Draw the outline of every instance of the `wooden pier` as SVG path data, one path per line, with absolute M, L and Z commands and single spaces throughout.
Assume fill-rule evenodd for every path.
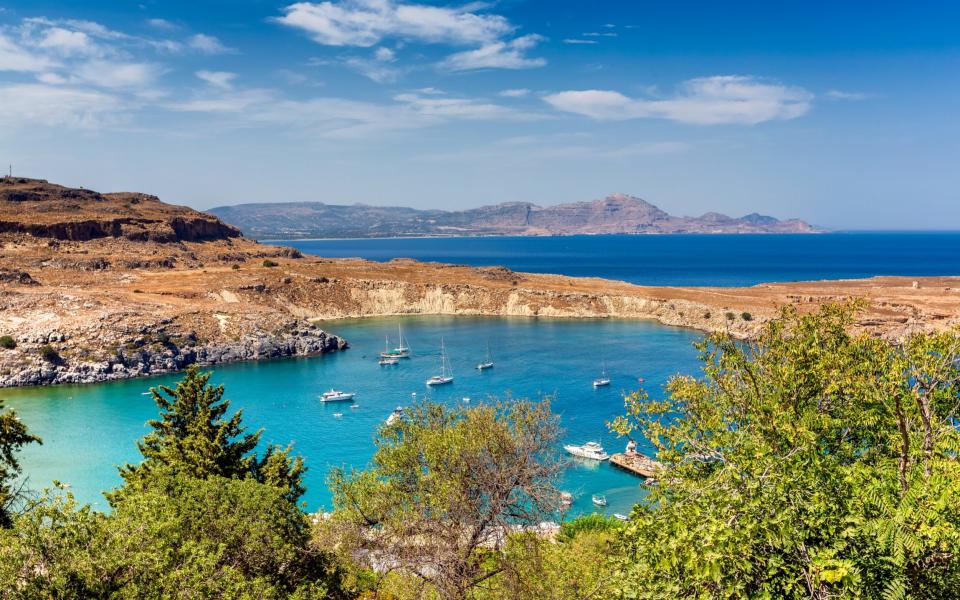
M 634 452 L 629 453 L 618 453 L 611 455 L 609 460 L 611 464 L 641 477 L 657 477 L 661 468 L 660 463 L 640 453 Z

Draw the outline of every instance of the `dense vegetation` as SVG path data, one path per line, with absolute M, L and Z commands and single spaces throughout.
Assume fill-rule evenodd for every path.
M 367 470 L 331 472 L 335 511 L 320 518 L 302 511 L 304 463 L 287 449 L 261 446 L 259 432 L 249 432 L 207 375 L 192 368 L 177 386 L 152 390 L 160 414 L 139 444 L 143 462 L 122 467 L 123 484 L 109 493 L 109 515 L 78 505 L 60 485 L 40 494 L 24 494 L 16 454 L 24 445 L 39 442 L 11 411 L 0 412 L 0 597 L 369 598 L 583 599 L 588 598 L 960 598 L 960 441 L 955 414 L 960 403 L 960 335 L 949 333 L 917 335 L 899 345 L 848 333 L 858 306 L 840 304 L 806 316 L 787 310 L 752 344 L 713 334 L 702 342 L 703 373 L 673 378 L 660 400 L 639 392 L 627 398 L 625 415 L 610 424 L 616 432 L 648 440 L 664 469 L 625 523 L 595 515 L 567 521 L 548 533 L 537 524 L 558 517 L 557 421 L 546 403 L 515 402 L 454 409 L 421 403 L 378 433 L 375 457 Z

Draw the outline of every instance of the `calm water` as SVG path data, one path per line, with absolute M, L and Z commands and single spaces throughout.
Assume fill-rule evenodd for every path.
M 431 261 L 476 265 L 503 265 L 518 271 L 554 273 L 576 276 L 596 276 L 650 285 L 745 286 L 765 282 L 871 277 L 877 275 L 960 275 L 960 233 L 885 233 L 844 233 L 813 235 L 659 235 L 613 236 L 444 238 L 353 240 L 321 240 L 276 242 L 294 246 L 305 252 L 330 257 L 361 257 L 381 262 L 400 256 Z
M 623 412 L 622 391 L 636 389 L 638 376 L 644 376 L 646 389 L 656 394 L 672 374 L 696 372 L 695 333 L 645 322 L 587 320 L 579 321 L 513 318 L 415 317 L 401 320 L 414 356 L 395 367 L 380 367 L 374 362 L 387 334 L 395 337 L 398 319 L 331 322 L 326 328 L 346 337 L 353 346 L 348 351 L 315 358 L 244 363 L 217 367 L 214 381 L 224 384 L 234 408 L 242 408 L 248 427 L 265 427 L 264 441 L 285 445 L 292 442 L 309 465 L 307 503 L 310 510 L 331 505 L 324 479 L 330 466 L 348 465 L 364 467 L 372 456 L 374 432 L 395 406 L 410 404 L 412 392 L 452 405 L 470 397 L 472 404 L 490 399 L 551 396 L 565 432 L 561 442 L 601 441 L 609 451 L 621 451 L 623 443 L 605 430 L 604 422 Z M 120 483 L 115 465 L 140 459 L 134 442 L 146 432 L 145 421 L 157 415 L 154 403 L 142 392 L 152 385 L 176 381 L 176 375 L 98 385 L 2 390 L 3 398 L 45 442 L 25 450 L 22 460 L 32 488 L 41 488 L 54 479 L 69 482 L 78 498 L 102 508 L 106 505 L 99 492 Z M 627 512 L 640 495 L 639 479 L 604 464 L 572 464 L 562 486 L 575 494 L 575 511 L 593 511 L 590 495 L 603 492 L 609 500 L 607 512 Z M 444 338 L 455 374 L 454 384 L 429 390 L 423 382 L 438 371 L 440 337 Z M 317 395 L 332 387 L 357 392 L 356 410 L 345 404 L 321 405 Z M 594 391 L 591 383 L 605 361 L 613 384 Z M 496 367 L 480 373 L 472 367 L 485 355 L 488 339 Z

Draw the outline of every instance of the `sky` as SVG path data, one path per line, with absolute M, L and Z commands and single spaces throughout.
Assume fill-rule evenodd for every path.
M 112 0 L 0 2 L 0 165 L 12 164 L 14 174 L 105 191 L 140 191 L 201 209 L 245 202 L 313 201 L 458 209 L 509 201 L 549 204 L 595 199 L 613 192 L 632 193 L 680 216 L 716 211 L 738 216 L 755 211 L 783 218 L 797 217 L 832 229 L 960 229 L 960 2 L 782 1 L 512 0 L 450 3 L 426 0 L 340 0 L 305 2 L 262 0 L 142 1 Z

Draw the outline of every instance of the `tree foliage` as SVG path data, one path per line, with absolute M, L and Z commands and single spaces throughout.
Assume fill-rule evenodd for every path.
M 463 598 L 481 584 L 510 568 L 502 551 L 513 529 L 538 524 L 555 511 L 559 495 L 553 484 L 560 468 L 555 452 L 557 421 L 550 413 L 548 403 L 515 403 L 452 409 L 438 404 L 422 403 L 407 410 L 403 418 L 380 431 L 372 468 L 364 471 L 335 470 L 330 478 L 337 518 L 356 552 L 367 557 L 367 565 L 379 572 L 397 571 L 416 577 L 445 598 Z
M 254 451 L 260 442 L 261 430 L 249 434 L 242 424 L 242 410 L 229 415 L 230 401 L 223 399 L 224 387 L 209 385 L 210 373 L 203 373 L 195 366 L 191 366 L 175 387 L 159 386 L 150 390 L 160 412 L 160 418 L 147 422 L 153 430 L 137 443 L 144 460 L 140 464 L 122 466 L 120 472 L 125 486 L 109 495 L 112 503 L 127 487 L 138 489 L 155 477 L 171 482 L 169 474 L 202 479 L 210 477 L 239 478 L 251 477 L 259 482 L 283 489 L 290 502 L 296 502 L 304 493 L 302 477 L 306 469 L 301 457 L 292 457 L 291 448 L 267 447 L 261 459 Z
M 627 398 L 627 415 L 611 424 L 619 434 L 641 433 L 656 449 L 664 470 L 624 532 L 619 595 L 631 598 L 713 597 L 822 598 L 960 598 L 960 469 L 956 460 L 960 442 L 956 426 L 960 372 L 960 337 L 955 333 L 919 334 L 898 347 L 882 340 L 848 334 L 859 304 L 830 305 L 808 316 L 786 308 L 780 319 L 769 324 L 755 343 L 739 343 L 724 335 L 712 335 L 699 345 L 704 366 L 701 377 L 676 377 L 667 385 L 668 398 L 654 401 L 641 392 Z
M 32 443 L 42 443 L 39 437 L 30 434 L 26 425 L 22 423 L 13 410 L 6 410 L 0 400 L 0 528 L 11 526 L 15 504 L 22 499 L 21 490 L 23 483 L 20 479 L 21 470 L 17 454 L 25 445 Z

